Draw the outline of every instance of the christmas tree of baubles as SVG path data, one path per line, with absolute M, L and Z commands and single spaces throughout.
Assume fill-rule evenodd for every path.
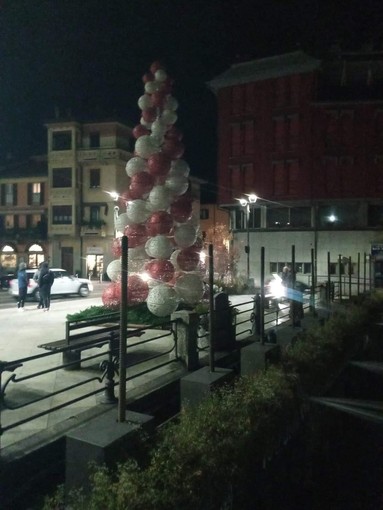
M 200 253 L 202 246 L 199 229 L 199 219 L 194 215 L 188 163 L 182 158 L 184 151 L 182 134 L 176 126 L 178 102 L 172 94 L 172 82 L 161 63 L 155 61 L 150 67 L 150 71 L 143 76 L 144 92 L 137 102 L 141 113 L 140 123 L 132 130 L 136 141 L 134 155 L 126 164 L 127 188 L 120 193 L 119 204 L 121 208 L 115 210 L 115 225 L 116 237 L 113 242 L 112 251 L 116 258 L 107 266 L 107 274 L 112 282 L 103 292 L 102 299 L 105 306 L 116 307 L 120 304 L 121 254 L 121 236 L 128 236 L 128 305 L 146 302 L 149 311 L 159 317 L 164 317 L 175 311 L 181 302 L 191 305 L 198 303 L 203 295 L 203 284 L 200 269 Z

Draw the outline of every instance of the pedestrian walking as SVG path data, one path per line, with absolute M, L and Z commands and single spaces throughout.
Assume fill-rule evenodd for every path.
M 39 289 L 42 299 L 43 307 L 43 311 L 49 311 L 50 307 L 50 301 L 51 289 L 54 279 L 54 275 L 52 271 L 50 271 L 49 267 L 48 262 L 43 262 L 40 272 L 38 281 Z
M 28 276 L 26 272 L 26 264 L 23 262 L 19 264 L 19 268 L 17 277 L 18 281 L 18 311 L 20 311 L 24 312 L 24 306 L 27 293 L 28 283 L 29 281 Z

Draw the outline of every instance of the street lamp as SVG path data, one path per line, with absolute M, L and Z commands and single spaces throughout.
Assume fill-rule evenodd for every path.
M 250 215 L 252 206 L 257 202 L 258 197 L 254 193 L 247 195 L 247 198 L 242 198 L 238 199 L 241 206 L 245 208 L 246 212 L 246 218 L 247 238 L 247 242 L 245 248 L 245 252 L 247 255 L 247 283 L 249 286 L 250 274 Z

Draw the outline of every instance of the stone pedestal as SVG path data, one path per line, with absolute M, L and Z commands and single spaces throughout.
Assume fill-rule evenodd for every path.
M 236 373 L 233 370 L 224 368 L 216 368 L 214 372 L 211 372 L 209 367 L 204 367 L 184 377 L 180 380 L 181 402 L 181 407 L 192 406 L 197 405 L 213 391 L 223 385 L 233 382 Z
M 135 439 L 140 428 L 148 428 L 153 418 L 150 416 L 129 411 L 126 412 L 126 422 L 117 422 L 117 409 L 113 409 L 88 421 L 66 435 L 66 466 L 65 489 L 67 493 L 72 489 L 83 487 L 86 492 L 89 488 L 89 463 L 104 464 L 111 466 L 119 461 L 123 461 L 130 452 L 133 456 L 136 444 Z
M 199 365 L 198 346 L 198 336 L 199 316 L 197 313 L 184 310 L 174 312 L 171 316 L 171 320 L 177 320 L 177 339 L 178 355 L 186 365 L 188 372 L 197 369 Z
M 257 342 L 249 345 L 241 349 L 241 376 L 252 375 L 261 370 L 267 369 L 269 365 L 278 361 L 280 357 L 280 346 L 273 344 L 262 344 Z

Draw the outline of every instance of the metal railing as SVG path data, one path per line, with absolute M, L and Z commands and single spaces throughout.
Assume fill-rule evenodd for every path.
M 108 344 L 103 341 L 94 341 L 88 345 L 81 359 L 82 369 L 75 372 L 66 370 L 78 362 L 63 363 L 59 358 L 65 353 L 76 348 L 71 346 L 10 361 L 0 361 L 0 439 L 6 432 L 75 404 L 88 398 L 103 394 L 101 403 L 112 403 L 116 401 L 114 390 L 118 383 L 116 379 L 119 369 L 118 351 L 119 343 L 118 336 L 112 335 Z M 127 382 L 171 364 L 178 360 L 176 321 L 170 321 L 162 329 L 136 328 L 128 332 L 137 335 L 139 340 L 129 341 L 127 348 L 127 358 L 129 374 L 126 378 Z M 141 333 L 150 336 L 142 340 Z M 52 379 L 52 385 L 47 381 L 50 375 Z M 35 368 L 44 364 L 44 369 Z

